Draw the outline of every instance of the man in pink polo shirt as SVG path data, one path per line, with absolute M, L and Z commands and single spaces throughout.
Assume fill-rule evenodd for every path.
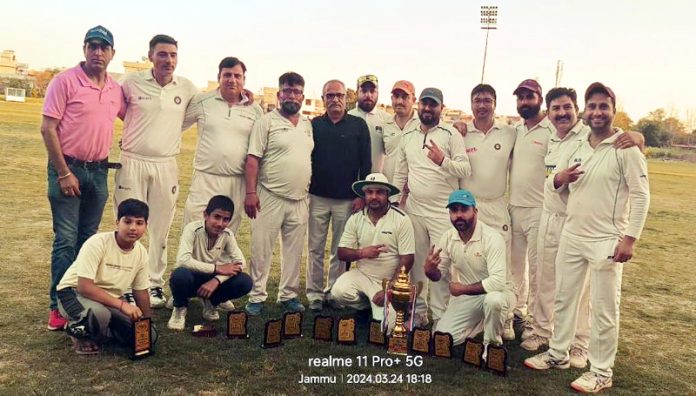
M 115 52 L 113 34 L 101 25 L 88 30 L 85 36 L 83 49 L 85 60 L 74 67 L 60 73 L 49 84 L 43 106 L 41 132 L 48 154 L 48 197 L 52 211 L 54 240 L 51 258 L 50 310 L 48 330 L 61 330 L 66 322 L 57 310 L 56 287 L 67 269 L 73 262 L 83 243 L 97 231 L 108 195 L 107 178 L 107 159 L 113 136 L 113 125 L 122 103 L 122 94 L 119 86 L 105 71 Z

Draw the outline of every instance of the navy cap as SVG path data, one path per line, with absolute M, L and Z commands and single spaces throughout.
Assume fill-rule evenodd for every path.
M 420 95 L 419 100 L 420 101 L 426 98 L 432 99 L 440 105 L 444 104 L 443 103 L 443 94 L 441 90 L 437 88 L 433 88 L 432 87 L 428 88 L 425 88 Z
M 102 40 L 103 42 L 107 43 L 113 47 L 114 45 L 114 39 L 112 34 L 109 30 L 102 26 L 98 25 L 88 30 L 85 36 L 84 43 L 88 42 L 89 40 L 96 39 Z

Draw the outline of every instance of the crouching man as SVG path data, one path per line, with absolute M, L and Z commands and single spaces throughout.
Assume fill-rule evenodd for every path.
M 484 333 L 484 345 L 491 343 L 498 345 L 502 344 L 501 336 L 507 312 L 515 301 L 510 277 L 506 262 L 506 243 L 498 231 L 477 220 L 476 200 L 469 190 L 455 190 L 450 194 L 447 206 L 453 227 L 442 236 L 438 248 L 432 247 L 425 263 L 426 276 L 434 282 L 448 282 L 451 295 L 446 311 L 436 325 L 435 330 L 451 334 L 455 345 L 462 344 L 467 337 L 473 337 L 483 329 Z
M 173 297 L 173 311 L 167 327 L 174 330 L 184 330 L 189 298 L 198 296 L 203 299 L 203 310 L 202 315 L 205 320 L 212 321 L 220 319 L 216 308 L 233 311 L 234 307 L 228 300 L 239 298 L 249 293 L 252 287 L 252 279 L 243 271 L 245 260 L 233 234 L 227 227 L 232 219 L 234 212 L 234 203 L 229 197 L 218 195 L 210 199 L 204 212 L 204 219 L 192 222 L 185 226 L 182 232 L 175 268 L 170 277 L 170 287 Z
M 127 199 L 120 203 L 117 209 L 116 231 L 95 234 L 86 241 L 73 264 L 68 269 L 57 287 L 58 307 L 62 316 L 68 319 L 66 331 L 73 340 L 73 348 L 79 354 L 95 354 L 99 352 L 101 342 L 112 338 L 124 345 L 132 344 L 132 323 L 142 317 L 150 317 L 148 258 L 147 249 L 138 241 L 146 231 L 149 214 L 148 206 L 143 202 L 133 199 Z M 127 290 L 132 288 L 136 304 L 132 305 L 119 298 Z M 157 333 L 153 326 L 153 344 L 157 337 Z
M 356 309 L 366 309 L 371 307 L 373 319 L 383 321 L 385 296 L 382 287 L 382 279 L 396 279 L 402 267 L 408 272 L 412 268 L 414 257 L 414 236 L 411 222 L 404 212 L 390 204 L 389 197 L 398 193 L 399 189 L 388 183 L 384 174 L 374 173 L 367 176 L 365 180 L 353 183 L 352 189 L 359 197 L 364 197 L 366 204 L 364 209 L 352 215 L 346 223 L 338 248 L 338 256 L 341 261 L 355 262 L 357 267 L 339 276 L 330 293 L 337 302 Z M 395 320 L 395 310 L 389 309 L 388 332 L 392 330 Z

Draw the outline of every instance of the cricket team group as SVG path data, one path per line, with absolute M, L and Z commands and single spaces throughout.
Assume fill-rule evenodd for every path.
M 425 87 L 418 96 L 412 83 L 401 79 L 390 89 L 393 116 L 376 108 L 380 83 L 374 74 L 357 79 L 357 108 L 346 112 L 346 85 L 337 79 L 326 82 L 321 93 L 326 113 L 311 120 L 301 115 L 306 81 L 293 71 L 280 75 L 277 108 L 265 114 L 244 86 L 246 67 L 238 58 L 226 57 L 218 65 L 218 90 L 201 93 L 189 80 L 173 74 L 177 63 L 177 40 L 158 34 L 149 43 L 150 70 L 126 74 L 118 84 L 106 72 L 114 53 L 114 37 L 108 29 L 98 25 L 86 32 L 83 49 L 85 60 L 57 75 L 49 85 L 44 104 L 41 131 L 48 154 L 48 193 L 55 237 L 52 248 L 49 329 L 67 331 L 78 354 L 96 354 L 106 338 L 131 344 L 133 322 L 163 306 L 173 309 L 167 328 L 184 330 L 190 297 L 200 297 L 204 320 L 218 320 L 220 311 L 235 310 L 233 300 L 248 295 L 245 311 L 254 317 L 263 313 L 275 241 L 281 239 L 280 277 L 277 301 L 288 311 L 305 311 L 299 297 L 303 247 L 308 246 L 305 295 L 313 312 L 326 308 L 365 310 L 391 330 L 395 319 L 394 309 L 386 309 L 382 279 L 395 279 L 403 267 L 413 282 L 424 284 L 411 314 L 416 325 L 451 334 L 456 345 L 483 332 L 483 343 L 499 345 L 520 336 L 522 349 L 541 352 L 525 360 L 526 367 L 541 370 L 591 367 L 570 385 L 580 392 L 595 392 L 612 386 L 612 369 L 617 351 L 622 271 L 645 224 L 650 198 L 642 135 L 613 127 L 617 96 L 603 83 L 591 83 L 584 93 L 584 113 L 581 121 L 576 91 L 568 88 L 553 88 L 544 95 L 536 80 L 523 80 L 512 93 L 522 120 L 515 127 L 495 121 L 496 89 L 484 83 L 471 90 L 472 121 L 449 124 L 439 119 L 445 103 L 441 89 Z M 176 261 L 169 279 L 170 299 L 164 293 L 168 236 L 179 192 L 177 161 L 183 132 L 196 123 L 199 135 Z M 108 198 L 108 168 L 116 168 L 113 192 L 117 231 L 96 233 Z M 116 116 L 124 120 L 119 163 L 108 162 Z M 245 213 L 251 220 L 250 252 L 242 252 L 234 236 Z M 331 234 L 327 271 L 324 262 L 329 229 Z M 148 231 L 148 248 L 138 241 Z

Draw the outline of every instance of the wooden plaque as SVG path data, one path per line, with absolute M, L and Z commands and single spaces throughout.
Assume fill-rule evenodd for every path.
M 484 362 L 483 360 L 484 346 L 482 343 L 471 338 L 466 338 L 464 345 L 464 352 L 462 356 L 463 363 L 464 362 L 479 368 L 483 368 Z
M 282 338 L 285 339 L 302 337 L 302 326 L 303 314 L 300 312 L 286 312 L 283 316 L 283 325 Z
M 218 334 L 213 324 L 205 323 L 207 324 L 195 325 L 192 331 L 192 335 L 196 337 L 214 337 Z
M 333 330 L 334 318 L 330 316 L 319 315 L 315 316 L 313 330 L 314 330 L 313 339 L 318 340 L 332 342 L 333 340 Z
M 370 322 L 368 338 L 368 343 L 384 347 L 386 344 L 386 338 L 384 333 L 382 330 L 382 322 L 377 320 L 373 319 Z
M 350 317 L 346 318 L 340 318 L 338 322 L 338 332 L 337 341 L 339 344 L 350 345 L 354 345 L 357 340 L 357 334 L 356 321 L 354 317 Z
M 275 320 L 270 320 L 265 323 L 265 327 L 262 348 L 271 348 L 276 347 L 282 345 L 282 319 L 277 319 Z
M 494 373 L 502 376 L 506 376 L 507 372 L 507 353 L 506 349 L 502 346 L 497 346 L 489 343 L 487 350 L 486 367 Z
M 411 335 L 410 350 L 415 353 L 420 354 L 431 354 L 431 334 L 430 330 L 422 327 L 418 327 L 413 330 Z
M 449 333 L 445 333 L 437 331 L 433 335 L 434 352 L 434 356 L 444 358 L 452 358 L 453 338 Z
M 248 319 L 248 315 L 245 311 L 242 310 L 238 311 L 228 312 L 227 325 L 227 338 L 242 338 L 246 339 L 250 337 L 249 336 L 247 328 Z
M 129 357 L 134 360 L 141 359 L 154 353 L 152 342 L 152 325 L 151 318 L 147 317 L 143 317 L 133 324 L 133 330 L 132 349 Z
M 388 342 L 388 347 L 387 352 L 391 354 L 404 355 L 408 355 L 408 337 L 398 337 L 390 336 Z

